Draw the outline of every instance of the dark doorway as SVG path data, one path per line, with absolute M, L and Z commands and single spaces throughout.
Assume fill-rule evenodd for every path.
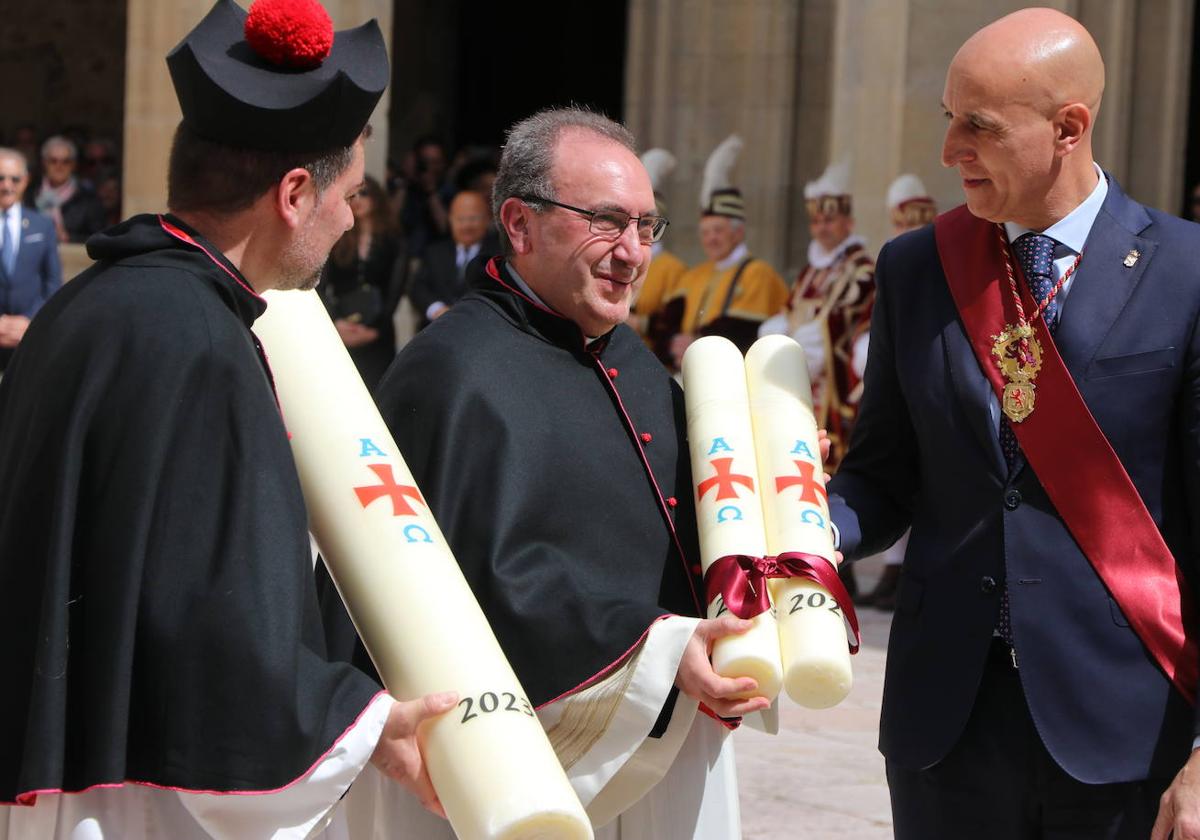
M 604 4 L 554 3 L 479 3 L 439 0 L 413 0 L 396 4 L 390 144 L 393 156 L 403 155 L 417 138 L 428 134 L 440 138 L 452 151 L 471 145 L 499 146 L 507 126 L 543 107 L 573 103 L 589 106 L 618 119 L 622 118 L 628 10 L 626 0 Z
M 461 19 L 457 123 L 458 144 L 501 144 L 504 129 L 519 119 L 547 106 L 583 104 L 617 119 L 622 117 L 626 44 L 627 2 L 607 3 L 555 3 L 552 15 L 539 12 L 536 4 L 470 4 L 473 10 Z M 556 36 L 537 35 L 552 30 Z

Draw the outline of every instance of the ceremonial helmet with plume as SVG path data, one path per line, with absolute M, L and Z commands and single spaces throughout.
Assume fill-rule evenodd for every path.
M 830 164 L 819 178 L 806 184 L 804 190 L 807 212 L 810 217 L 838 215 L 848 216 L 852 215 L 852 201 L 850 191 L 850 183 L 851 169 L 849 161 L 845 160 Z
M 905 173 L 896 178 L 889 187 L 887 194 L 887 203 L 893 224 L 898 227 L 907 228 L 920 227 L 933 221 L 937 214 L 936 204 L 919 178 L 912 173 Z
M 674 155 L 666 149 L 656 147 L 648 150 L 642 154 L 640 159 L 650 178 L 653 190 L 656 206 L 656 210 L 659 215 L 666 216 L 666 204 L 662 192 L 665 181 L 675 169 L 677 165 L 677 161 Z
M 736 134 L 730 136 L 715 148 L 706 162 L 700 197 L 701 216 L 720 216 L 741 220 L 745 220 L 745 209 L 743 197 L 739 189 L 733 185 L 732 173 L 744 144 L 741 138 Z

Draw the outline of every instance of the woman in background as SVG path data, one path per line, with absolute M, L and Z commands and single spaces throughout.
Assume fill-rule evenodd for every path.
M 368 388 L 373 390 L 396 353 L 393 315 L 403 289 L 407 262 L 398 228 L 385 193 L 378 181 L 368 176 L 359 192 L 350 200 L 355 223 L 334 246 L 321 287 L 321 294 L 341 337 Z

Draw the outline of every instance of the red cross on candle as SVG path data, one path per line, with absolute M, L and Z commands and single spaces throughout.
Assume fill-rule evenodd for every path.
M 754 482 L 750 476 L 732 473 L 733 457 L 712 459 L 711 464 L 716 471 L 716 475 L 699 483 L 697 488 L 700 499 L 713 487 L 717 487 L 716 501 L 731 498 L 739 498 L 734 484 L 741 484 L 753 492 Z
M 416 512 L 408 503 L 407 498 L 411 498 L 425 506 L 424 501 L 416 487 L 396 484 L 391 464 L 370 464 L 369 467 L 381 481 L 381 484 L 358 487 L 354 488 L 362 506 L 366 507 L 379 498 L 390 497 L 393 505 L 393 516 L 415 516 Z
M 799 471 L 799 476 L 782 476 L 776 477 L 776 492 L 781 493 L 786 488 L 797 485 L 801 487 L 799 501 L 815 504 L 827 503 L 827 494 L 823 482 L 816 477 L 816 464 L 800 460 L 793 461 Z

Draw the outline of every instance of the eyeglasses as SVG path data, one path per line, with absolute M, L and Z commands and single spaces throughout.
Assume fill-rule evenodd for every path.
M 660 240 L 669 224 L 669 220 L 664 216 L 651 215 L 633 216 L 620 210 L 586 210 L 534 195 L 526 195 L 517 197 L 528 204 L 537 203 L 549 204 L 576 213 L 589 219 L 589 230 L 593 233 L 606 238 L 616 239 L 631 222 L 635 222 L 639 239 L 644 244 L 649 244 Z
M 24 180 L 25 176 L 21 175 L 0 174 L 0 183 L 7 181 L 14 183 L 19 183 Z
M 45 156 L 42 159 L 45 164 L 68 164 L 73 162 L 75 158 L 69 157 Z

